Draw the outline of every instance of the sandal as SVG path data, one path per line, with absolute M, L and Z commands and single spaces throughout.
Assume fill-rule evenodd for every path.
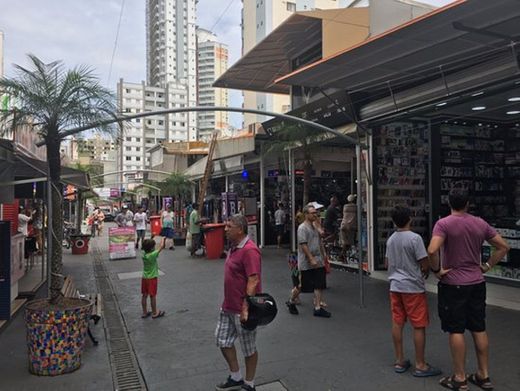
M 152 315 L 153 320 L 154 319 L 162 317 L 165 315 L 165 311 L 158 311 L 160 312 L 155 315 Z
M 398 363 L 398 362 L 394 364 L 394 372 L 399 373 L 403 373 L 407 371 L 411 366 L 411 364 L 409 360 L 405 360 L 404 362 L 400 363 Z
M 440 369 L 433 367 L 428 364 L 427 363 L 427 367 L 425 369 L 421 369 L 415 368 L 415 369 L 412 374 L 415 377 L 428 377 L 437 376 L 441 374 L 442 372 Z
M 489 377 L 483 379 L 479 378 L 477 374 L 476 373 L 468 376 L 467 380 L 473 384 L 479 387 L 483 390 L 491 391 L 495 388 L 491 382 Z
M 448 389 L 458 391 L 465 391 L 469 390 L 467 383 L 467 380 L 461 381 L 457 381 L 455 378 L 455 374 L 451 376 L 442 378 L 439 382 L 440 385 Z
M 142 314 L 141 317 L 143 319 L 150 317 L 152 314 L 152 312 L 147 312 L 146 314 Z

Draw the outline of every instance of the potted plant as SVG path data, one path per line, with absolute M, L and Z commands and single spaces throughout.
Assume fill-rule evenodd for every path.
M 114 125 L 101 125 L 103 121 L 117 118 L 117 110 L 114 94 L 100 85 L 98 79 L 90 68 L 81 66 L 66 70 L 61 61 L 45 63 L 33 55 L 28 55 L 30 66 L 26 68 L 15 64 L 16 77 L 0 79 L 0 94 L 6 94 L 16 100 L 16 107 L 11 110 L 0 111 L 0 120 L 4 120 L 13 130 L 22 125 L 29 125 L 45 142 L 48 165 L 48 174 L 52 187 L 52 215 L 47 218 L 52 220 L 52 254 L 50 260 L 51 268 L 50 297 L 33 301 L 27 304 L 25 315 L 29 356 L 29 371 L 39 375 L 56 375 L 73 371 L 80 366 L 87 324 L 92 305 L 88 300 L 66 298 L 60 293 L 63 282 L 62 275 L 63 197 L 61 175 L 60 146 L 65 136 L 63 132 L 68 128 L 101 123 L 97 130 L 113 134 Z

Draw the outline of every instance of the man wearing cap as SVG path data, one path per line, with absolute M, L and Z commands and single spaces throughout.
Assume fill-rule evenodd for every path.
M 235 213 L 226 223 L 225 232 L 231 246 L 225 263 L 224 280 L 224 300 L 222 304 L 218 323 L 215 333 L 217 345 L 220 349 L 228 365 L 230 373 L 226 381 L 216 386 L 216 390 L 238 390 L 255 391 L 254 380 L 258 358 L 256 347 L 256 329 L 244 328 L 248 318 L 248 296 L 254 296 L 261 291 L 261 256 L 260 251 L 256 245 L 247 235 L 248 223 L 244 216 Z M 239 338 L 246 365 L 246 375 L 244 380 L 241 374 L 234 342 Z

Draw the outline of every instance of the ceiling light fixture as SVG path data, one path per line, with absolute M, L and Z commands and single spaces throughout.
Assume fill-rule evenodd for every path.
M 516 97 L 512 97 L 508 99 L 508 101 L 513 102 L 515 102 L 520 101 L 520 97 L 514 96 Z
M 447 102 L 443 102 L 436 104 L 437 107 L 441 107 L 447 105 Z
M 505 113 L 508 115 L 515 115 L 520 114 L 520 110 L 512 110 L 514 111 L 509 111 Z
M 474 106 L 476 107 L 472 107 L 473 112 L 474 111 L 478 111 L 485 110 L 486 108 L 486 106 Z
M 484 94 L 484 91 L 480 91 L 471 95 L 473 97 L 479 96 Z

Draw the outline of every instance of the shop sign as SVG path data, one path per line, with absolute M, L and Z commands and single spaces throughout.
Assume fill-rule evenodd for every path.
M 109 237 L 109 259 L 112 260 L 130 258 L 136 258 L 135 243 L 135 227 L 130 226 L 128 227 L 114 227 L 110 228 L 108 233 Z
M 110 188 L 110 198 L 119 198 L 120 196 L 120 190 L 117 188 Z
M 238 212 L 238 198 L 237 193 L 231 192 L 225 192 L 221 193 L 222 205 L 222 220 L 225 221 L 231 216 Z

